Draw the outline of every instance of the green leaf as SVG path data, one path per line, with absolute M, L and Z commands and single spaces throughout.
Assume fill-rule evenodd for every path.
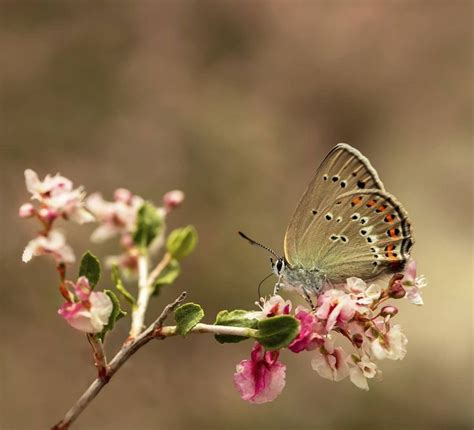
M 258 325 L 258 331 L 256 336 L 256 340 L 269 351 L 276 350 L 286 347 L 295 339 L 299 331 L 299 322 L 291 316 L 287 315 L 283 315 L 281 316 L 276 316 L 261 320 Z
M 177 333 L 182 336 L 184 336 L 194 327 L 199 323 L 204 316 L 204 312 L 200 305 L 192 303 L 187 303 L 175 309 L 175 318 L 177 325 Z
M 87 278 L 92 289 L 95 287 L 100 278 L 101 271 L 101 267 L 98 258 L 89 251 L 87 251 L 82 257 L 80 265 L 79 273 L 79 277 L 84 276 Z
M 153 287 L 153 295 L 158 295 L 160 291 L 162 286 L 172 284 L 177 278 L 180 274 L 181 270 L 179 262 L 175 259 L 172 259 L 168 264 L 162 271 L 155 281 Z
M 103 342 L 106 333 L 112 330 L 116 322 L 128 314 L 121 309 L 120 303 L 117 297 L 112 290 L 104 290 L 104 293 L 108 295 L 112 301 L 113 307 L 108 323 L 104 327 L 102 331 L 95 336 Z
M 126 288 L 121 278 L 118 266 L 114 264 L 111 270 L 111 274 L 112 280 L 117 290 L 121 293 L 125 300 L 126 300 L 133 306 L 137 305 L 136 304 L 136 300 L 133 296 Z
M 167 251 L 176 259 L 181 259 L 185 257 L 191 253 L 196 246 L 198 241 L 198 237 L 197 232 L 194 226 L 190 225 L 183 228 L 179 228 L 172 231 L 169 235 L 166 243 Z
M 219 312 L 216 318 L 215 325 L 222 325 L 227 326 L 242 327 L 254 329 L 258 328 L 258 320 L 253 318 L 249 318 L 248 316 L 250 312 L 243 310 L 236 310 L 230 311 L 224 310 Z M 220 343 L 237 343 L 242 341 L 248 339 L 248 337 L 241 336 L 225 335 L 215 335 L 215 339 Z
M 144 202 L 138 211 L 136 227 L 133 236 L 133 241 L 139 248 L 144 249 L 148 247 L 158 234 L 163 224 L 162 219 L 158 212 L 156 207 L 150 202 Z

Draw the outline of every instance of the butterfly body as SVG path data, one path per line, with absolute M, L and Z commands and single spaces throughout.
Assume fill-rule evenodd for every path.
M 291 267 L 287 265 L 281 276 L 281 286 L 286 289 L 290 290 L 293 289 L 299 292 L 300 294 L 305 295 L 305 291 L 309 294 L 316 295 L 320 293 L 325 285 L 327 280 L 325 275 L 320 270 L 316 268 L 308 270 L 301 266 L 299 267 Z

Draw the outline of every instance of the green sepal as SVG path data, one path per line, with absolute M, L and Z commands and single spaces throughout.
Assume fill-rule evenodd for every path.
M 172 259 L 168 264 L 157 277 L 153 285 L 153 295 L 159 295 L 161 289 L 164 285 L 168 285 L 173 283 L 181 273 L 181 268 L 179 263 L 176 259 Z
M 299 332 L 299 322 L 293 317 L 289 315 L 283 315 L 267 318 L 258 322 L 258 331 L 255 337 L 256 340 L 269 351 L 277 350 L 288 346 L 297 336 Z
M 189 255 L 193 251 L 196 246 L 198 241 L 198 237 L 197 232 L 194 226 L 189 225 L 185 227 L 173 230 L 169 235 L 167 239 L 166 246 L 168 252 L 176 259 L 181 259 Z
M 162 218 L 159 214 L 156 207 L 150 202 L 144 202 L 138 211 L 137 216 L 137 220 L 135 230 L 132 237 L 135 244 L 143 250 L 147 248 L 159 233 L 163 223 Z
M 204 312 L 200 305 L 192 303 L 186 303 L 175 310 L 174 314 L 177 325 L 177 330 L 176 330 L 179 335 L 184 336 L 194 327 L 201 321 L 204 316 Z
M 113 308 L 107 324 L 106 324 L 101 332 L 95 335 L 98 340 L 104 341 L 105 335 L 107 332 L 112 330 L 116 322 L 128 314 L 121 309 L 119 300 L 113 291 L 109 290 L 104 290 L 103 292 L 108 295 L 112 302 Z
M 100 278 L 101 270 L 99 259 L 89 251 L 88 251 L 82 255 L 79 271 L 79 277 L 83 276 L 87 278 L 92 289 L 94 289 Z
M 111 277 L 114 284 L 116 288 L 121 294 L 127 302 L 128 302 L 133 306 L 137 305 L 136 304 L 136 300 L 133 296 L 126 288 L 121 278 L 118 266 L 114 264 L 111 269 Z
M 215 325 L 231 326 L 248 328 L 255 329 L 258 327 L 258 320 L 254 318 L 247 318 L 251 311 L 241 310 L 235 310 L 231 311 L 223 310 L 218 313 L 216 318 Z M 238 343 L 249 338 L 244 336 L 226 335 L 215 335 L 215 339 L 220 343 Z

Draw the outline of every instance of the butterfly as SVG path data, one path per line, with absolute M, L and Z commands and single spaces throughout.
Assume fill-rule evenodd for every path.
M 274 293 L 281 287 L 298 290 L 311 304 L 311 296 L 318 295 L 327 287 L 345 283 L 347 278 L 356 277 L 365 280 L 371 280 L 386 274 L 401 272 L 409 259 L 414 240 L 407 212 L 394 196 L 386 191 L 376 171 L 365 156 L 348 144 L 340 143 L 331 150 L 322 162 L 299 202 L 287 228 L 284 240 L 284 256 L 278 256 L 274 251 L 250 238 L 241 232 L 238 233 L 252 244 L 262 247 L 275 256 L 276 260 L 272 261 L 272 271 L 278 278 Z

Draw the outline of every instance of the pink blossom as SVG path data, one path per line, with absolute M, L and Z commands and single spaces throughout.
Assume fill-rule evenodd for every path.
M 108 322 L 113 309 L 113 305 L 109 296 L 102 292 L 92 292 L 89 282 L 86 277 L 80 277 L 75 284 L 68 282 L 67 285 L 73 289 L 75 298 L 77 298 L 78 302 L 68 302 L 63 304 L 57 312 L 75 329 L 88 333 L 98 333 L 102 331 L 104 327 Z
M 327 332 L 333 329 L 336 325 L 343 328 L 345 324 L 353 318 L 359 307 L 353 298 L 348 294 L 336 289 L 328 290 L 318 297 L 318 308 L 316 312 L 316 316 L 321 319 L 326 321 L 326 328 Z
M 359 312 L 368 312 L 369 310 L 368 306 L 372 305 L 375 302 L 381 297 L 382 290 L 381 286 L 377 284 L 372 284 L 369 286 L 362 280 L 358 278 L 352 277 L 346 280 L 346 284 L 345 286 L 346 290 L 359 306 Z
M 234 383 L 242 399 L 257 404 L 273 401 L 282 391 L 285 385 L 285 378 L 286 366 L 282 363 L 278 361 L 279 355 L 279 351 L 265 352 L 263 347 L 257 341 L 252 350 L 250 360 L 244 360 L 239 363 L 236 368 L 236 372 L 234 375 Z
M 129 191 L 125 189 L 117 189 L 114 195 L 115 202 L 105 201 L 100 193 L 95 193 L 89 196 L 86 201 L 87 207 L 95 216 L 101 225 L 92 233 L 91 240 L 95 242 L 102 242 L 119 234 L 126 234 L 132 232 L 135 227 L 137 212 L 143 202 L 142 198 L 134 195 Z
M 261 310 L 249 313 L 247 318 L 262 319 L 267 318 L 278 315 L 285 315 L 290 313 L 292 304 L 290 300 L 285 300 L 279 295 L 272 295 L 269 299 L 261 298 L 260 301 L 255 303 L 260 307 Z
M 25 180 L 27 189 L 32 195 L 32 199 L 37 200 L 41 203 L 41 208 L 38 214 L 47 221 L 51 222 L 56 218 L 60 216 L 67 218 L 79 223 L 90 222 L 94 220 L 93 216 L 85 209 L 83 201 L 85 194 L 82 187 L 74 189 L 72 182 L 68 179 L 58 174 L 54 176 L 48 175 L 40 182 L 37 173 L 30 169 L 25 170 Z
M 74 253 L 71 247 L 67 245 L 63 234 L 56 230 L 51 230 L 47 236 L 40 235 L 28 243 L 23 253 L 22 258 L 23 262 L 29 262 L 34 256 L 49 255 L 53 256 L 57 263 L 75 263 L 75 258 Z
M 314 349 L 323 345 L 325 340 L 324 335 L 326 334 L 324 326 L 315 316 L 313 313 L 309 312 L 303 307 L 297 307 L 295 314 L 295 318 L 300 321 L 300 330 L 298 335 L 291 343 L 288 347 L 292 352 L 298 353 L 304 350 L 309 351 Z
M 427 283 L 424 276 L 417 276 L 416 263 L 414 260 L 410 260 L 404 272 L 404 276 L 400 282 L 403 286 L 407 292 L 406 297 L 411 303 L 418 305 L 423 305 L 423 300 L 421 296 L 421 289 L 426 287 Z
M 359 388 L 365 390 L 370 390 L 367 382 L 367 378 L 371 379 L 381 372 L 379 372 L 375 363 L 371 362 L 370 358 L 366 355 L 359 357 L 355 355 L 351 355 L 348 361 L 350 366 L 350 370 L 349 374 L 351 382 Z
M 349 369 L 346 361 L 347 355 L 341 347 L 334 347 L 333 342 L 329 339 L 327 339 L 324 345 L 316 354 L 311 363 L 314 370 L 322 377 L 336 382 L 345 378 L 349 373 Z
M 388 328 L 385 333 L 381 332 L 373 341 L 371 345 L 374 356 L 381 361 L 383 359 L 400 360 L 405 357 L 407 351 L 406 346 L 408 341 L 406 336 L 402 331 L 400 325 L 395 325 Z M 385 324 L 386 328 L 389 324 Z
M 185 196 L 183 192 L 179 190 L 174 190 L 166 193 L 163 197 L 163 201 L 165 209 L 168 212 L 181 205 L 184 200 Z

